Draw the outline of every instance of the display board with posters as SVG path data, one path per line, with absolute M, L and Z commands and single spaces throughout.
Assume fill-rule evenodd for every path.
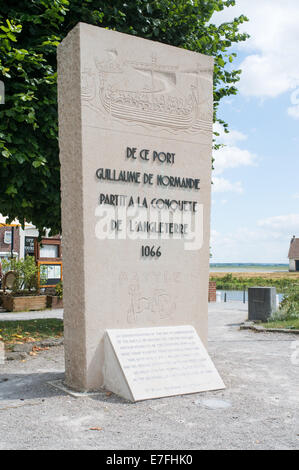
M 39 269 L 38 274 L 38 279 L 39 287 L 55 287 L 58 283 L 62 281 L 62 262 L 46 261 L 39 261 L 38 264 Z

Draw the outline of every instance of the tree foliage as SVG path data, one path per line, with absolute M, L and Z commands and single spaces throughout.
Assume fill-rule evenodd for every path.
M 56 49 L 58 44 L 79 21 L 107 28 L 211 55 L 215 58 L 214 93 L 214 118 L 227 127 L 217 116 L 219 101 L 225 96 L 236 94 L 236 84 L 241 73 L 230 65 L 236 55 L 228 52 L 233 44 L 246 40 L 248 34 L 241 34 L 238 30 L 240 24 L 248 19 L 243 15 L 219 26 L 210 22 L 213 13 L 235 4 L 235 0 L 137 0 L 124 2 L 119 0 L 8 0 L 0 0 L 0 79 L 5 83 L 5 105 L 0 105 L 0 213 L 12 219 L 16 217 L 24 224 L 24 220 L 32 221 L 41 231 L 45 226 L 51 228 L 53 233 L 60 231 L 60 172 L 58 144 Z

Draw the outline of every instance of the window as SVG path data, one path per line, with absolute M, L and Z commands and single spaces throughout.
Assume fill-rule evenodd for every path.
M 12 240 L 12 231 L 5 231 L 4 234 L 4 243 L 7 244 L 11 244 Z
M 26 235 L 25 240 L 24 252 L 25 258 L 27 255 L 34 256 L 34 243 L 35 237 L 27 237 Z
M 59 247 L 57 244 L 53 245 L 49 244 L 46 244 L 42 245 L 41 243 L 40 248 L 40 258 L 59 258 Z

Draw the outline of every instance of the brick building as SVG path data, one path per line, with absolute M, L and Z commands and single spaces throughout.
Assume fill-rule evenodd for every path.
M 29 255 L 34 257 L 38 266 L 43 269 L 43 273 L 46 273 L 46 283 L 42 285 L 45 287 L 54 287 L 62 278 L 62 262 L 61 239 L 60 235 L 42 238 L 40 242 L 38 239 L 39 233 L 35 226 L 29 223 L 25 223 L 24 229 L 16 220 L 10 224 L 6 224 L 6 220 L 0 214 L 0 260 L 11 258 L 12 254 L 15 258 L 22 259 Z
M 8 225 L 4 225 L 0 224 L 0 260 L 4 258 L 9 258 L 13 255 L 15 257 L 19 257 L 20 251 L 20 243 L 21 235 L 20 233 L 21 229 L 20 225 L 16 224 Z
M 294 272 L 294 271 L 298 271 L 299 273 L 299 239 L 294 236 L 293 237 L 290 244 L 289 255 L 288 254 L 289 260 L 289 271 Z
M 53 246 L 47 241 L 45 242 L 44 246 L 37 247 L 36 242 L 40 233 L 32 223 L 25 223 L 24 230 L 16 219 L 10 224 L 6 224 L 6 219 L 0 215 L 0 258 L 10 258 L 13 250 L 13 256 L 22 259 L 28 255 L 35 256 L 36 259 L 43 258 L 61 258 L 61 247 L 57 247 L 57 241 L 61 241 L 61 236 L 59 235 L 48 238 L 46 233 L 46 238 L 44 240 L 54 240 Z

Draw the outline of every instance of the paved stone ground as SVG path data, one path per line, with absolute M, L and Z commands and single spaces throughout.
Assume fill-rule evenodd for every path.
M 63 317 L 63 309 L 48 309 L 40 311 L 19 312 L 13 313 L 15 312 L 6 312 L 1 309 L 0 312 L 0 320 L 6 321 L 11 320 L 11 321 L 20 320 L 27 320 L 55 318 L 62 319 Z
M 75 398 L 53 387 L 47 382 L 64 378 L 63 347 L 55 347 L 29 359 L 25 362 L 15 361 L 0 365 L 0 449 L 224 449 L 299 449 L 299 365 L 293 364 L 291 358 L 299 337 L 274 333 L 256 333 L 249 331 L 239 331 L 239 324 L 246 319 L 246 310 L 242 304 L 210 304 L 210 332 L 209 351 L 227 387 L 225 391 L 211 392 L 153 400 L 132 404 L 112 395 L 108 397 L 105 393 Z M 93 426 L 103 429 L 98 431 L 90 430 Z

